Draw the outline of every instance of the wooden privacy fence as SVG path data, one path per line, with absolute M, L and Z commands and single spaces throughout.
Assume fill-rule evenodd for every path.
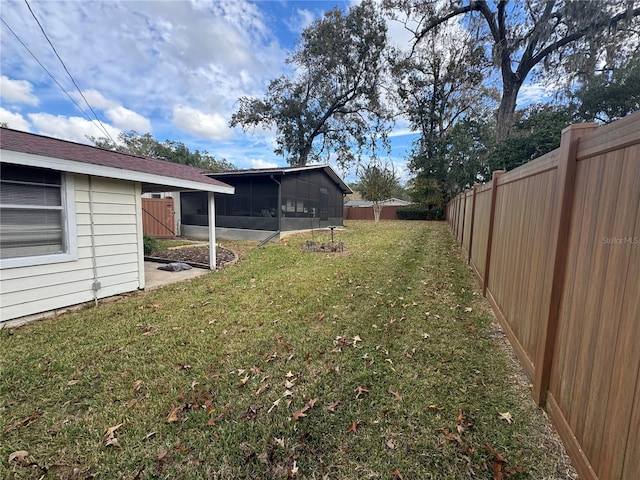
M 560 148 L 509 172 L 494 172 L 492 181 L 461 193 L 447 205 L 447 219 L 509 339 L 533 382 L 533 395 L 538 403 L 546 407 L 581 477 L 585 479 L 640 479 L 640 112 L 603 127 L 592 124 L 572 125 L 563 131 Z
M 142 198 L 143 227 L 143 234 L 153 236 L 159 238 L 170 238 L 175 237 L 174 216 L 174 201 L 172 197 L 166 198 Z
M 373 207 L 344 207 L 343 212 L 343 216 L 344 220 L 374 220 L 374 212 Z M 405 208 L 401 206 L 383 206 L 383 207 L 380 213 L 380 220 L 397 220 L 397 214 L 396 212 L 398 208 Z

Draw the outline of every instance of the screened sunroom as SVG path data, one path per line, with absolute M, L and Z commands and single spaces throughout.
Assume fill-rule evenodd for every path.
M 263 238 L 277 232 L 312 229 L 339 225 L 343 225 L 343 197 L 352 191 L 330 166 L 315 166 L 269 169 L 230 171 L 208 175 L 235 187 L 234 196 L 216 195 L 216 227 L 221 237 L 234 238 Z M 182 235 L 196 237 L 201 229 L 207 226 L 208 212 L 207 197 L 199 192 L 184 192 L 180 194 L 181 228 Z

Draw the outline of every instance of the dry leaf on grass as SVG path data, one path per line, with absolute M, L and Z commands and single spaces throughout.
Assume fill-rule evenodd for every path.
M 370 391 L 366 388 L 361 386 L 359 386 L 355 389 L 356 395 L 355 399 L 356 398 L 357 399 L 364 393 L 366 393 Z
M 8 463 L 14 462 L 15 461 L 21 463 L 23 463 L 26 457 L 29 456 L 29 452 L 25 450 L 18 450 L 20 451 L 15 451 L 9 455 L 8 459 Z
M 510 412 L 505 412 L 503 413 L 499 412 L 499 418 L 506 421 L 510 424 L 513 422 L 513 418 Z
M 115 434 L 115 432 L 124 424 L 122 423 L 108 428 L 104 437 L 104 446 L 111 446 L 118 447 L 119 445 L 118 440 Z
M 178 406 L 173 408 L 167 417 L 166 422 L 167 423 L 172 423 L 177 422 L 180 418 L 180 414 L 184 409 L 187 406 L 184 404 L 182 404 Z

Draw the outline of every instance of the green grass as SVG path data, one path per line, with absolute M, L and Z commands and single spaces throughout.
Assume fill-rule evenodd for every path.
M 489 333 L 495 330 L 486 300 L 482 298 L 445 224 L 422 222 L 353 222 L 335 235 L 349 251 L 339 255 L 305 252 L 300 248 L 312 235 L 295 236 L 257 250 L 244 247 L 239 264 L 197 279 L 0 333 L 1 403 L 0 477 L 5 478 L 277 478 L 388 478 L 427 479 L 494 478 L 494 469 L 525 479 L 558 478 L 563 459 L 549 451 L 558 447 L 551 438 L 548 422 L 513 376 L 517 373 L 506 349 Z M 114 433 L 118 446 L 104 444 L 107 428 L 122 424 Z M 12 451 L 28 450 L 26 459 L 7 461 Z M 512 414 L 513 424 L 498 417 L 503 411 Z M 508 461 L 500 464 L 487 445 Z

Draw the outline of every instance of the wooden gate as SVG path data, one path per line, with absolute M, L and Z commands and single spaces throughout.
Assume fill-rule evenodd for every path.
M 166 198 L 142 198 L 143 225 L 143 234 L 159 238 L 170 238 L 175 237 L 174 224 L 174 199 L 170 197 Z

